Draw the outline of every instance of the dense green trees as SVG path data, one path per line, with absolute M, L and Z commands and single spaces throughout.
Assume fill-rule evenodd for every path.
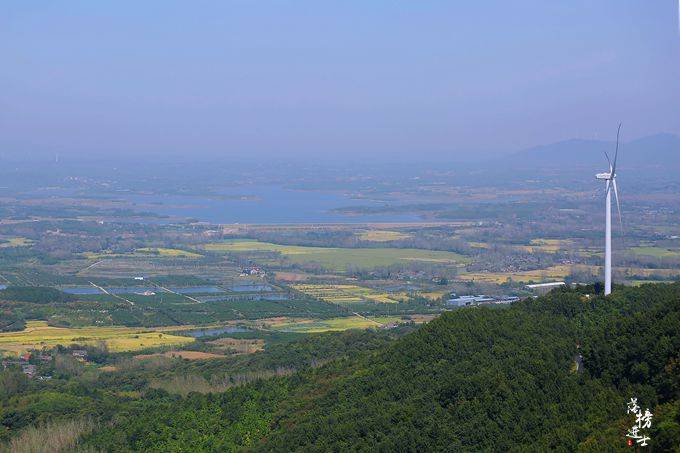
M 680 283 L 632 288 L 618 288 L 607 298 L 594 294 L 594 287 L 556 291 L 539 299 L 522 301 L 506 309 L 467 308 L 451 312 L 407 335 L 375 331 L 314 335 L 272 346 L 262 353 L 223 361 L 181 362 L 147 367 L 131 366 L 114 373 L 92 373 L 40 383 L 23 379 L 15 371 L 0 373 L 0 380 L 10 390 L 0 394 L 0 421 L 8 437 L 24 427 L 45 421 L 91 418 L 102 422 L 82 440 L 87 446 L 108 451 L 227 451 L 242 450 L 489 451 L 596 451 L 624 449 L 629 419 L 625 414 L 626 401 L 634 395 L 655 413 L 651 442 L 655 452 L 680 448 Z M 298 370 L 290 376 L 259 380 L 218 393 L 189 393 L 185 397 L 154 388 L 154 382 L 176 376 L 196 376 L 207 380 L 241 371 L 264 371 L 285 366 Z M 576 370 L 575 359 L 582 352 L 584 369 Z
M 507 310 L 470 309 L 450 313 L 398 341 L 377 356 L 366 358 L 349 370 L 328 368 L 305 384 L 279 410 L 272 432 L 258 447 L 265 450 L 302 449 L 337 450 L 355 449 L 410 450 L 497 450 L 528 449 L 573 451 L 592 434 L 605 431 L 625 416 L 625 401 L 635 394 L 650 407 L 678 400 L 680 333 L 680 284 L 620 289 L 608 299 L 588 293 L 593 288 L 559 291 L 537 300 L 527 300 Z M 680 446 L 676 420 L 657 425 L 658 435 L 668 445 Z M 618 431 L 606 439 L 612 448 L 623 445 L 625 432 Z M 574 357 L 583 350 L 585 372 L 574 372 Z M 335 376 L 333 384 L 320 388 L 319 383 Z
M 51 287 L 31 286 L 10 286 L 0 291 L 0 298 L 6 300 L 12 300 L 24 302 L 38 303 L 39 304 L 71 302 L 77 300 L 76 296 L 68 294 Z

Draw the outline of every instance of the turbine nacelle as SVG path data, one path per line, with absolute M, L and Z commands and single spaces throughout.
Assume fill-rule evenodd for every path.
M 600 173 L 596 174 L 596 179 L 601 180 L 610 180 L 612 179 L 612 175 L 610 172 L 606 172 L 604 173 Z

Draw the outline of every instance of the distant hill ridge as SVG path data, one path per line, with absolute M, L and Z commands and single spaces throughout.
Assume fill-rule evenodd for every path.
M 522 168 L 547 167 L 567 165 L 571 168 L 575 165 L 605 169 L 605 151 L 613 158 L 615 147 L 615 141 L 610 141 L 583 139 L 571 139 L 550 144 L 538 146 L 516 152 L 500 160 L 504 166 L 509 164 L 513 167 Z M 634 140 L 629 142 L 621 143 L 619 151 L 619 162 L 622 169 L 631 166 L 680 168 L 680 136 L 668 133 L 659 133 Z

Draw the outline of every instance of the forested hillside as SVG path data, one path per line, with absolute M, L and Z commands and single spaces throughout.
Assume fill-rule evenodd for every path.
M 75 420 L 86 420 L 77 430 L 81 446 L 106 451 L 224 451 L 247 450 L 270 451 L 526 451 L 612 451 L 627 449 L 624 436 L 632 420 L 626 413 L 626 402 L 634 396 L 655 414 L 649 451 L 672 451 L 680 448 L 680 283 L 629 288 L 619 287 L 609 298 L 593 295 L 594 287 L 558 291 L 502 309 L 466 308 L 450 312 L 414 331 L 375 331 L 317 335 L 276 345 L 259 354 L 203 365 L 188 362 L 180 366 L 119 364 L 117 372 L 70 374 L 65 371 L 48 385 L 22 381 L 16 374 L 1 373 L 0 420 L 5 429 L 3 436 L 17 445 L 31 434 L 27 427 L 38 424 L 41 438 Z M 579 353 L 583 354 L 583 367 L 577 367 Z
M 616 448 L 625 446 L 625 423 L 617 430 L 625 414 L 626 401 L 633 395 L 661 414 L 654 436 L 656 449 L 680 448 L 680 426 L 677 418 L 680 351 L 680 284 L 621 289 L 607 299 L 587 295 L 593 288 L 556 292 L 536 300 L 527 300 L 507 310 L 471 309 L 449 313 L 350 369 L 325 370 L 298 390 L 280 410 L 272 434 L 259 445 L 264 449 L 344 449 L 509 451 L 514 449 L 559 450 L 572 451 L 578 448 Z M 582 345 L 584 372 L 576 371 L 574 359 L 578 352 L 577 345 Z

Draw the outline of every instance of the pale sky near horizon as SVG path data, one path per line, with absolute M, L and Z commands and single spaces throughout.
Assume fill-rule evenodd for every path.
M 0 153 L 59 153 L 63 155 L 113 155 L 148 153 L 320 157 L 326 154 L 353 156 L 472 159 L 571 138 L 613 139 L 618 121 L 624 121 L 624 140 L 661 132 L 680 134 L 680 36 L 677 0 L 447 1 L 207 1 L 68 1 L 34 2 L 7 0 L 0 7 Z

